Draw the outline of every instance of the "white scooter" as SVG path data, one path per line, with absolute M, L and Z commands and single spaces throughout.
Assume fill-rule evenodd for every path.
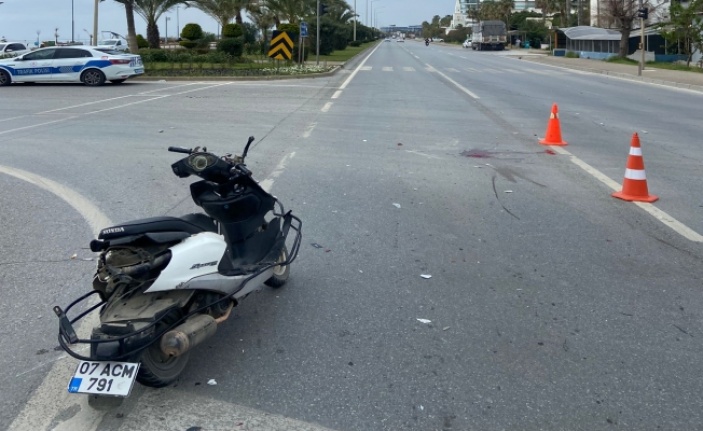
M 69 392 L 118 397 L 128 397 L 135 380 L 146 386 L 163 387 L 176 381 L 187 363 L 191 349 L 213 335 L 218 325 L 229 317 L 232 309 L 246 296 L 266 284 L 275 288 L 284 285 L 290 274 L 290 264 L 296 257 L 300 246 L 302 221 L 283 207 L 276 198 L 261 188 L 243 162 L 254 138 L 250 137 L 241 156 L 217 156 L 205 150 L 170 147 L 170 151 L 189 155 L 172 165 L 173 173 L 182 178 L 195 175 L 202 179 L 190 185 L 192 199 L 206 212 L 176 217 L 158 217 L 131 221 L 103 229 L 96 240 L 91 241 L 91 250 L 99 254 L 92 291 L 75 300 L 64 310 L 57 306 L 53 309 L 59 319 L 59 345 L 80 362 L 68 386 Z M 92 330 L 91 339 L 79 339 L 74 328 L 75 323 L 98 308 L 100 324 Z M 88 308 L 70 320 L 66 314 L 74 308 Z M 89 298 L 99 295 L 100 302 L 88 307 Z M 285 243 L 291 229 L 293 233 L 290 252 Z M 81 344 L 90 346 L 89 354 L 79 352 Z

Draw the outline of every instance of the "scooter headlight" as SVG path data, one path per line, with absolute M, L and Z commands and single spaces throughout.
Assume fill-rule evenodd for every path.
M 190 157 L 189 163 L 194 170 L 198 171 L 202 171 L 215 162 L 205 154 L 198 154 Z

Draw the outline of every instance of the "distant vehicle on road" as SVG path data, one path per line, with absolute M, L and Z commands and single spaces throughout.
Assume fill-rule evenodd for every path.
M 89 86 L 99 86 L 109 81 L 115 84 L 120 84 L 126 80 L 144 73 L 144 68 L 141 57 L 137 55 L 101 51 L 86 47 L 68 46 L 66 47 L 50 47 L 38 49 L 14 58 L 8 58 L 0 60 L 0 86 L 7 86 L 14 82 L 73 82 L 82 83 Z
M 474 25 L 472 35 L 472 44 L 471 46 L 473 50 L 503 50 L 507 42 L 507 32 L 505 22 L 498 20 L 487 20 Z
M 0 58 L 5 57 L 12 57 L 24 54 L 31 51 L 24 43 L 20 42 L 2 42 L 0 45 Z
M 120 39 L 108 39 L 99 41 L 95 49 L 104 50 L 108 50 L 125 53 L 129 51 L 128 45 L 126 40 Z
M 472 40 L 471 38 L 467 38 L 462 44 L 463 48 L 471 48 L 472 46 Z

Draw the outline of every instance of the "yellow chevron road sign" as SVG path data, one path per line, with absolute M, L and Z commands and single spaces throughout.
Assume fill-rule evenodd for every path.
M 268 54 L 269 57 L 279 60 L 292 60 L 292 50 L 294 45 L 290 36 L 285 31 L 274 31 Z

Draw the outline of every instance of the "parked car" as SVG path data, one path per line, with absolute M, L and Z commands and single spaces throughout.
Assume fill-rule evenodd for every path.
M 0 59 L 0 86 L 5 86 L 15 82 L 73 82 L 82 83 L 89 86 L 99 86 L 109 81 L 115 84 L 119 84 L 130 78 L 143 74 L 144 70 L 142 60 L 139 55 L 117 53 L 113 51 L 105 52 L 87 47 L 69 46 L 71 47 L 52 47 L 42 48 L 14 58 Z
M 20 42 L 2 42 L 0 45 L 0 57 L 12 57 L 24 54 L 31 51 L 24 43 Z
M 104 50 L 110 50 L 120 52 L 128 52 L 129 50 L 127 41 L 122 39 L 117 38 L 115 39 L 108 39 L 99 41 L 95 49 Z
M 472 46 L 472 40 L 469 38 L 464 41 L 462 45 L 463 47 L 464 48 L 471 48 Z

